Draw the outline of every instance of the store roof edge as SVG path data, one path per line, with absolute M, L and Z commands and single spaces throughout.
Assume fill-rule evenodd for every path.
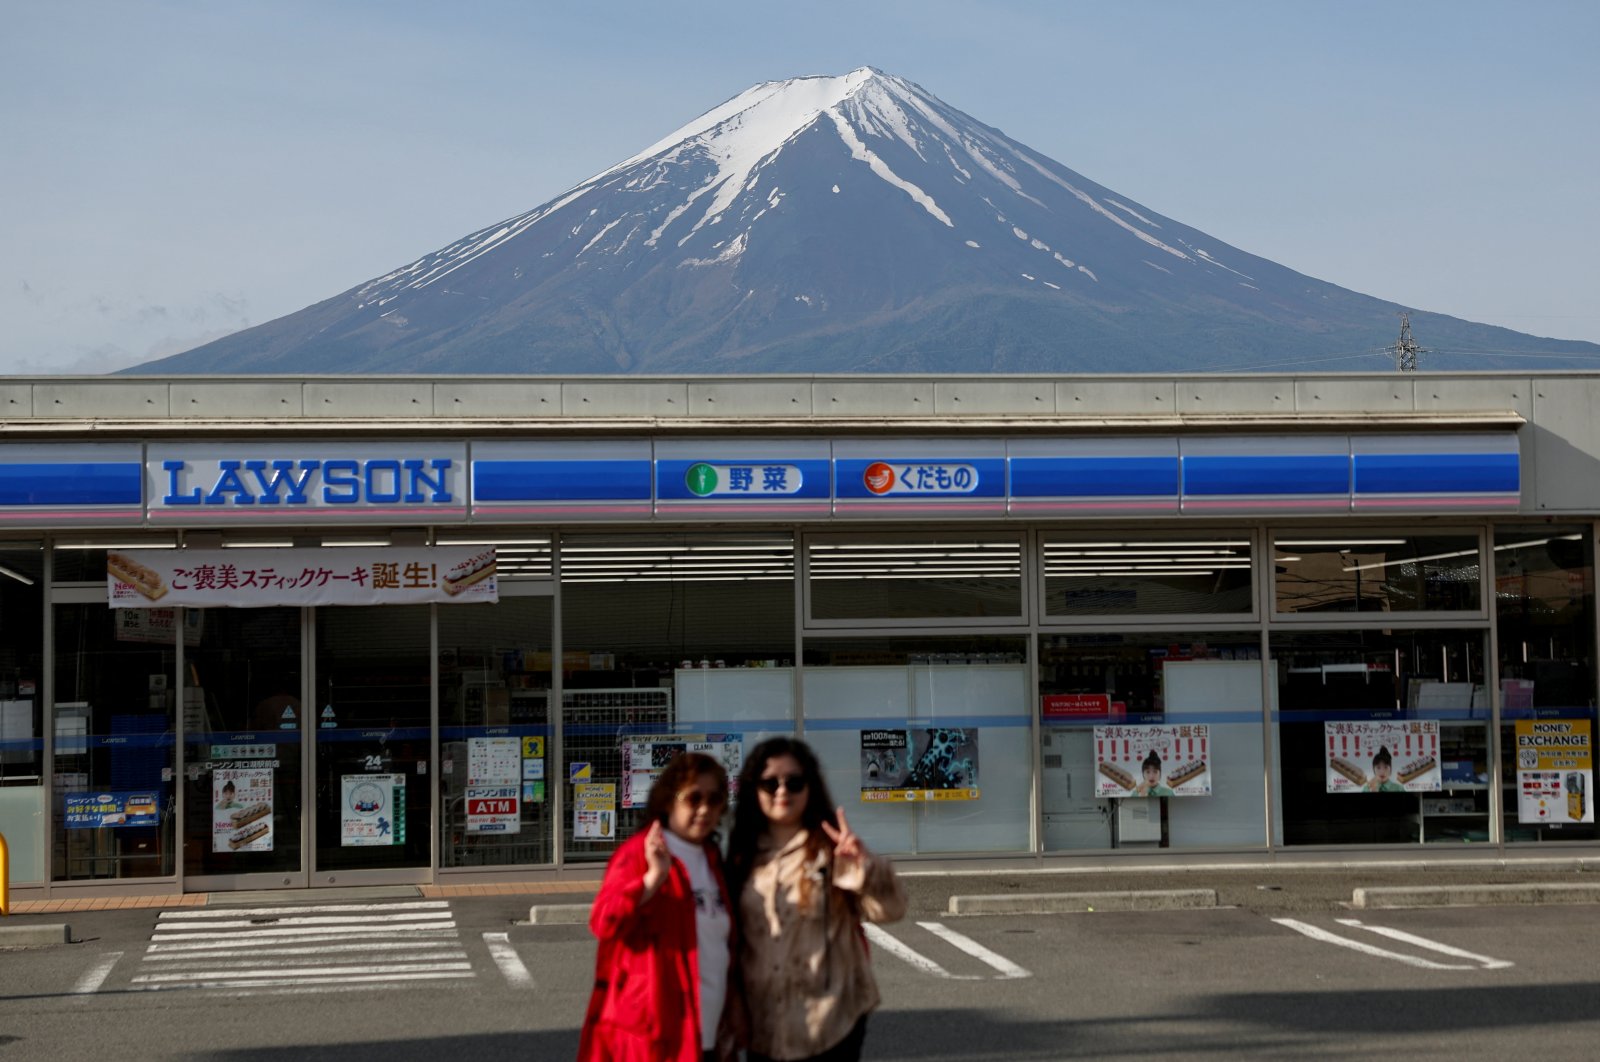
M 1473 431 L 1518 429 L 1528 422 L 1523 415 L 1509 410 L 1445 412 L 1366 412 L 1362 413 L 1060 416 L 995 417 L 981 416 L 689 417 L 618 416 L 614 417 L 464 418 L 297 418 L 267 419 L 223 418 L 93 418 L 0 420 L 0 438 L 55 438 L 65 435 L 123 436 L 273 435 L 360 436 L 379 434 L 450 435 L 502 435 L 735 434 L 758 429 L 764 434 L 1008 434 L 1222 432 L 1390 431 L 1394 430 Z

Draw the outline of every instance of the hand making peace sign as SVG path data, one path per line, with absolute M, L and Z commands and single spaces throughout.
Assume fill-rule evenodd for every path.
M 868 854 L 865 845 L 849 826 L 843 808 L 839 807 L 835 809 L 836 826 L 824 820 L 820 824 L 822 830 L 833 844 L 836 867 L 836 874 L 846 868 L 852 868 L 862 863 Z

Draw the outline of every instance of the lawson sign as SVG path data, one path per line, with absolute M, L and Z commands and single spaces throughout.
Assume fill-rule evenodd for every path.
M 469 493 L 466 445 L 388 441 L 284 445 L 247 441 L 149 447 L 145 462 L 146 499 L 151 522 L 242 519 L 255 524 L 280 516 L 287 522 L 363 519 L 391 521 L 407 510 L 439 519 L 466 515 Z

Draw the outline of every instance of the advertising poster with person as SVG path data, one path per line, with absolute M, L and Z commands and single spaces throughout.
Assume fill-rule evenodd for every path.
M 1093 727 L 1096 762 L 1096 798 L 1117 798 L 1210 796 L 1212 791 L 1210 769 L 1212 750 L 1208 725 L 1201 724 L 1178 725 L 1138 725 Z
M 904 802 L 974 800 L 980 798 L 979 779 L 978 729 L 972 728 L 933 727 L 902 729 L 872 729 L 860 731 L 861 791 L 862 801 L 900 801 Z
M 246 852 L 269 852 L 273 850 L 272 816 L 273 812 L 273 769 L 268 766 L 251 767 L 214 767 L 211 773 L 212 789 L 213 853 Z
M 1553 825 L 1595 822 L 1592 800 L 1593 769 L 1590 720 L 1516 720 L 1515 733 L 1517 751 L 1518 823 Z
M 1417 792 L 1439 792 L 1443 785 L 1439 753 L 1439 723 L 1433 720 L 1324 722 L 1326 791 L 1330 793 Z

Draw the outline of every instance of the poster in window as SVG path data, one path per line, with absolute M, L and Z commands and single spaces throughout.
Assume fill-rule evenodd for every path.
M 1324 744 L 1326 787 L 1328 793 L 1368 793 L 1437 792 L 1441 790 L 1442 773 L 1439 757 L 1439 723 L 1435 720 L 1324 722 L 1325 739 Z
M 650 789 L 665 767 L 678 755 L 685 752 L 695 752 L 709 756 L 723 766 L 728 775 L 730 800 L 737 796 L 737 777 L 742 766 L 743 737 L 741 733 L 630 736 L 622 745 L 622 808 L 640 808 L 647 804 Z
M 1102 799 L 1120 798 L 1209 796 L 1213 792 L 1210 768 L 1213 751 L 1208 724 L 1179 724 L 1175 725 L 1120 725 L 1093 728 L 1096 763 L 1096 797 Z
M 405 774 L 361 774 L 341 776 L 341 847 L 400 845 L 405 843 Z
M 980 798 L 979 777 L 978 729 L 974 728 L 930 727 L 869 729 L 860 731 L 861 801 L 874 802 L 907 802 L 975 800 Z
M 1594 822 L 1591 725 L 1589 720 L 1534 719 L 1515 721 L 1517 756 L 1518 822 L 1525 824 L 1559 825 Z
M 269 766 L 244 766 L 240 767 L 213 768 L 211 775 L 212 791 L 213 853 L 248 852 L 269 852 L 273 850 L 273 769 Z

